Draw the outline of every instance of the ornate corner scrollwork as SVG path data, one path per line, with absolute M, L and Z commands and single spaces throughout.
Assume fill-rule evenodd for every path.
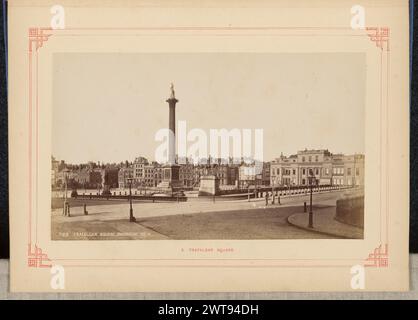
M 53 33 L 48 33 L 53 29 L 47 28 L 29 28 L 28 34 L 29 38 L 29 50 L 31 53 L 34 49 L 36 51 L 43 46 L 43 43 L 47 41 L 52 34 Z
M 365 261 L 364 267 L 388 267 L 389 258 L 388 251 L 388 244 L 383 245 L 381 244 L 370 253 Z
M 366 27 L 366 31 L 371 41 L 375 42 L 376 47 L 380 48 L 382 50 L 390 51 L 389 43 L 390 33 L 390 28 L 388 27 Z
M 32 249 L 32 245 L 30 242 L 28 245 L 28 267 L 41 268 L 47 268 L 51 267 L 51 264 L 47 263 L 51 261 L 46 253 L 43 253 L 42 249 L 40 248 L 35 244 Z

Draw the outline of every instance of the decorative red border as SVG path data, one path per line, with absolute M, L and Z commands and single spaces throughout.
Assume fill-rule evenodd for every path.
M 39 108 L 38 103 L 38 51 L 49 38 L 52 34 L 52 28 L 29 28 L 28 33 L 28 48 L 29 70 L 29 151 L 29 194 L 29 215 L 28 219 L 29 223 L 28 237 L 29 239 L 28 243 L 27 260 L 28 267 L 42 268 L 51 267 L 51 264 L 45 263 L 51 261 L 38 245 L 37 236 L 37 227 L 35 230 L 35 242 L 32 238 L 32 224 L 33 214 L 32 215 L 33 186 L 34 182 L 37 190 L 38 184 L 38 112 Z M 32 144 L 33 140 L 33 105 L 35 105 L 36 110 L 35 114 L 36 118 L 35 125 L 35 138 L 36 142 L 35 157 L 35 179 L 33 179 L 33 148 Z M 34 61 L 33 56 L 36 55 L 35 64 L 35 70 L 33 70 Z M 37 205 L 36 207 L 36 228 L 37 226 Z M 35 81 L 35 91 L 33 87 Z M 37 199 L 37 191 L 35 196 Z
M 48 258 L 47 254 L 43 253 L 41 248 L 40 248 L 36 245 L 33 246 L 33 249 L 31 244 L 29 244 L 28 247 L 28 266 L 31 267 L 47 268 L 51 267 L 51 264 L 45 262 L 49 262 L 52 261 Z
M 367 27 L 366 30 L 367 34 L 369 37 L 371 41 L 375 42 L 376 46 L 377 47 L 383 50 L 386 49 L 386 52 L 390 50 L 389 42 L 390 32 L 390 28 L 386 27 Z
M 54 29 L 50 28 L 29 28 L 28 32 L 29 40 L 29 52 L 33 52 L 33 47 L 35 47 L 35 51 L 36 51 L 43 46 L 43 43 L 47 41 L 52 34 L 46 32 L 50 32 Z
M 364 267 L 388 267 L 388 260 L 389 256 L 388 249 L 388 244 L 383 245 L 379 245 L 379 247 L 375 248 L 373 252 L 369 254 L 368 258 L 365 261 Z
M 37 237 L 37 222 L 35 228 L 35 241 L 32 240 L 32 217 L 33 183 L 32 178 L 33 160 L 32 147 L 33 137 L 32 133 L 33 113 L 33 83 L 34 79 L 33 70 L 33 56 L 36 55 L 35 83 L 36 98 L 35 103 L 36 108 L 35 135 L 36 146 L 35 167 L 36 174 L 35 175 L 36 197 L 37 197 L 38 178 L 37 172 L 38 164 L 38 86 L 37 78 L 38 72 L 38 51 L 43 45 L 54 33 L 53 28 L 31 27 L 28 31 L 29 85 L 29 213 L 28 267 L 43 268 L 51 267 L 50 262 L 54 259 L 49 259 L 47 254 L 42 251 L 38 244 Z M 242 27 L 169 27 L 165 28 L 84 28 L 87 30 L 143 30 L 156 31 L 167 30 L 200 31 L 221 31 L 244 30 L 250 31 L 271 30 L 327 30 L 331 29 L 340 30 L 352 30 L 345 28 L 297 27 L 264 27 L 260 28 Z M 371 41 L 375 43 L 376 47 L 389 53 L 390 49 L 389 43 L 390 33 L 390 28 L 386 27 L 367 27 L 364 36 L 368 36 Z M 386 242 L 378 246 L 364 261 L 364 266 L 369 267 L 387 267 L 389 263 L 388 242 L 388 237 L 386 238 Z M 205 261 L 213 259 L 156 259 L 160 260 L 175 261 L 180 260 Z M 388 96 L 389 84 L 388 86 L 389 72 L 389 54 L 387 57 L 387 82 L 386 93 Z M 295 259 L 263 259 L 273 261 L 281 261 L 286 260 L 295 261 Z M 301 265 L 300 267 L 324 267 L 324 265 Z M 275 267 L 295 267 L 297 266 L 275 265 Z M 68 28 L 68 30 L 85 30 L 82 28 Z M 92 260 L 90 259 L 71 259 L 75 261 Z M 387 219 L 386 222 L 386 235 L 388 236 L 388 232 Z M 362 36 L 358 34 L 351 34 L 347 36 Z M 353 261 L 356 259 L 339 259 L 347 261 L 348 260 Z M 81 267 L 86 265 L 68 265 L 73 266 Z M 339 267 L 344 265 L 332 265 L 332 267 Z M 381 79 L 383 73 L 381 63 Z M 334 260 L 338 262 L 338 259 L 329 259 L 328 261 Z M 72 260 L 70 259 L 55 259 L 58 260 Z M 235 259 L 221 259 L 224 260 L 237 260 Z M 142 259 L 129 259 L 133 261 Z M 306 260 L 315 261 L 312 259 L 302 259 Z M 36 208 L 36 220 L 37 218 L 37 206 Z M 144 259 L 147 260 L 157 260 L 155 259 Z M 381 96 L 383 93 L 381 86 Z M 325 267 L 330 267 L 330 265 L 325 265 Z M 254 261 L 249 258 L 248 261 Z

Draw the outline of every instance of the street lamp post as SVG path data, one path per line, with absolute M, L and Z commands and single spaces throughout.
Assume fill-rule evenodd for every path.
M 67 201 L 68 183 L 68 174 L 69 170 L 68 169 L 64 169 L 64 181 L 65 185 L 64 192 L 64 196 L 63 213 L 65 215 L 67 215 L 67 206 L 68 202 Z
M 311 168 L 309 171 L 309 178 L 308 176 L 310 187 L 310 202 L 309 217 L 309 221 L 308 226 L 309 228 L 313 228 L 313 216 L 312 203 L 313 185 L 315 178 L 314 174 L 313 176 L 313 171 Z
M 132 198 L 132 194 L 131 190 L 133 178 L 129 177 L 130 178 L 127 178 L 129 185 L 129 194 L 130 210 L 130 217 L 129 221 L 132 222 L 136 222 L 136 220 L 134 216 L 133 215 Z

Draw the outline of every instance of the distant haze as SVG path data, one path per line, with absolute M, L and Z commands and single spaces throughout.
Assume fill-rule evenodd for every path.
M 201 53 L 194 54 L 169 53 L 55 53 L 53 60 L 53 118 L 52 153 L 57 159 L 72 163 L 84 163 L 90 161 L 113 162 L 130 161 L 141 155 L 153 161 L 155 150 L 160 143 L 153 140 L 157 130 L 168 127 L 168 105 L 165 101 L 169 96 L 169 86 L 173 81 L 178 101 L 176 120 L 187 120 L 187 129 L 200 128 L 204 130 L 226 128 L 253 129 L 262 128 L 264 132 L 264 160 L 272 160 L 282 153 L 289 155 L 306 148 L 327 149 L 335 154 L 341 152 L 347 154 L 364 152 L 364 120 L 366 63 L 363 53 Z

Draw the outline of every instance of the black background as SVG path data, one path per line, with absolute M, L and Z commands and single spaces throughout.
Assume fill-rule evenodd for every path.
M 418 72 L 417 59 L 417 46 L 412 36 L 417 34 L 418 21 L 416 17 L 417 9 L 416 2 L 412 1 L 410 3 L 412 17 L 411 18 L 411 51 L 412 55 L 411 64 L 411 88 L 410 93 L 411 97 L 410 110 L 411 115 L 410 126 L 410 141 L 411 145 L 410 152 L 410 214 L 410 252 L 414 253 L 418 252 L 418 216 L 417 212 L 418 202 L 418 164 L 417 160 L 418 150 L 418 112 L 417 108 L 418 90 L 417 76 Z M 9 236 L 8 201 L 8 142 L 7 109 L 6 70 L 6 53 L 5 38 L 6 30 L 0 33 L 0 258 L 9 258 Z M 2 6 L 0 16 L 0 25 L 3 30 L 5 13 Z
M 411 33 L 411 79 L 410 102 L 410 183 L 410 253 L 418 253 L 418 174 L 418 112 L 417 108 L 418 96 L 418 84 L 417 80 L 418 72 L 417 57 L 418 50 L 415 38 L 418 33 L 418 25 L 417 16 L 418 10 L 417 5 L 417 1 L 410 1 L 411 15 L 411 26 L 412 24 Z
M 5 309 L 9 309 L 11 314 L 17 317 L 33 316 L 34 310 L 39 313 L 47 309 L 49 314 L 62 314 L 64 311 L 67 319 L 75 319 L 80 317 L 88 319 L 118 319 L 123 313 L 139 320 L 148 319 L 261 319 L 279 319 L 291 316 L 300 319 L 309 319 L 313 318 L 330 319 L 353 319 L 358 318 L 361 314 L 364 318 L 371 319 L 391 318 L 390 316 L 399 316 L 399 309 L 405 314 L 416 314 L 417 301 L 343 301 L 339 300 L 329 301 L 296 301 L 288 300 L 278 301 L 242 300 L 226 301 L 172 300 L 158 301 L 152 300 L 130 301 L 79 301 L 60 300 L 56 301 L 35 301 L 31 300 L 21 301 L 7 300 L 9 301 L 0 301 L 0 307 L 4 314 Z M 191 307 L 202 310 L 202 304 L 216 305 L 225 304 L 239 305 L 245 304 L 258 305 L 259 314 L 247 315 L 203 315 L 199 313 L 192 313 L 190 317 L 167 315 L 159 315 L 159 309 L 167 304 L 170 307 Z
M 3 30 L 0 33 L 0 258 L 9 258 L 9 236 L 8 213 L 8 140 L 7 97 L 6 74 L 6 61 L 5 38 L 4 36 L 7 31 L 2 29 L 5 24 L 4 13 L 4 4 L 2 0 L 0 19 L 0 28 Z

